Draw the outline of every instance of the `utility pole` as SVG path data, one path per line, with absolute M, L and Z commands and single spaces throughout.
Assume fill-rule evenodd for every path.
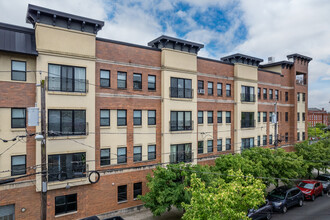
M 277 127 L 277 121 L 278 123 L 277 114 L 277 100 L 274 105 L 275 108 L 274 113 L 275 122 L 274 131 L 275 129 L 274 133 L 275 135 L 274 148 L 277 149 L 278 142 Z
M 46 151 L 46 120 L 45 99 L 45 80 L 41 80 L 41 133 L 43 137 L 43 139 L 41 142 L 41 169 L 42 183 L 41 190 L 42 188 L 41 195 L 41 220 L 46 220 L 47 216 L 47 180 Z

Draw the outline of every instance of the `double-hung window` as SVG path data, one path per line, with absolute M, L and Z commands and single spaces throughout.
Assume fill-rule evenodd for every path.
M 222 83 L 217 83 L 217 94 L 218 96 L 222 96 L 223 95 L 222 88 Z
M 55 215 L 58 215 L 73 212 L 77 211 L 77 194 L 69 194 L 71 195 L 57 196 L 55 198 Z
M 20 155 L 18 156 L 12 156 L 11 159 L 11 176 L 26 174 L 26 156 L 24 155 Z
M 142 111 L 140 110 L 134 110 L 133 115 L 133 123 L 135 126 L 142 125 Z
M 279 91 L 277 90 L 275 90 L 275 99 L 278 100 L 279 100 Z
M 266 101 L 267 97 L 267 89 L 265 87 L 263 90 L 263 99 L 265 99 Z
M 22 108 L 12 108 L 11 111 L 11 128 L 25 128 L 26 126 L 26 109 Z
M 127 124 L 127 111 L 125 110 L 117 110 L 117 126 L 126 126 Z
M 297 100 L 299 103 L 300 99 L 300 93 L 298 91 L 297 96 Z
M 285 99 L 286 103 L 288 100 L 288 96 L 289 96 L 287 91 L 286 93 L 285 91 Z
M 203 154 L 204 150 L 204 141 L 198 141 L 198 154 Z
M 273 89 L 269 89 L 269 99 L 273 99 Z
M 203 111 L 198 111 L 198 124 L 203 124 Z
M 149 145 L 148 148 L 148 160 L 152 160 L 156 159 L 156 145 Z
M 100 126 L 110 126 L 110 110 L 106 109 L 101 109 L 100 112 Z
M 48 110 L 48 135 L 54 136 L 61 135 L 86 135 L 86 111 L 84 110 Z
M 192 126 L 191 111 L 171 111 L 170 128 L 171 131 L 192 130 Z
M 246 86 L 241 86 L 241 101 L 244 102 L 255 102 L 254 87 Z
M 181 144 L 171 145 L 170 154 L 170 163 L 190 162 L 192 162 L 193 157 L 192 159 L 191 143 L 186 143 L 188 144 Z
M 267 112 L 263 112 L 263 121 L 264 123 L 267 122 Z
M 58 180 L 63 181 L 67 179 L 71 179 L 85 177 L 86 175 L 86 153 L 74 153 L 70 154 L 66 154 L 48 155 L 48 181 L 56 181 Z
M 122 72 L 118 71 L 117 76 L 117 88 L 120 89 L 126 89 L 127 87 L 127 74 L 126 72 Z
M 297 116 L 297 121 L 300 121 L 300 113 L 298 111 Z
M 100 86 L 103 87 L 110 87 L 110 71 L 108 70 L 100 70 Z
M 301 133 L 297 132 L 297 141 L 300 141 L 300 134 Z
M 207 152 L 209 153 L 213 152 L 213 140 L 208 140 L 207 143 Z
M 257 145 L 260 146 L 261 144 L 261 139 L 259 135 L 257 138 Z
M 118 190 L 117 201 L 119 202 L 123 202 L 127 201 L 127 185 L 121 185 L 123 186 L 118 186 Z
M 171 97 L 180 98 L 192 98 L 192 81 L 191 79 L 187 79 L 171 77 L 171 81 L 170 94 Z
M 231 123 L 231 112 L 230 111 L 226 111 L 226 123 Z
M 250 147 L 254 147 L 254 138 L 242 138 L 241 141 L 242 150 L 252 148 Z
M 302 101 L 305 102 L 306 96 L 305 98 L 306 94 L 304 93 L 302 93 Z
M 254 112 L 242 112 L 241 115 L 241 128 L 246 128 L 255 127 L 254 114 Z
M 213 82 L 208 82 L 207 86 L 208 84 L 208 95 L 213 95 Z
M 156 89 L 156 76 L 154 75 L 148 75 L 148 90 L 151 91 L 155 91 Z
M 222 151 L 222 139 L 217 139 L 217 150 L 218 152 Z
M 261 122 L 261 114 L 262 113 L 258 112 L 258 122 Z
M 154 110 L 148 110 L 148 125 L 156 125 L 156 111 Z
M 231 84 L 226 84 L 226 96 L 229 97 L 231 96 Z
M 305 113 L 302 113 L 302 121 L 305 121 Z
M 272 145 L 273 144 L 273 140 L 272 135 L 269 135 L 269 145 Z
M 11 65 L 12 70 L 11 73 L 11 80 L 22 81 L 26 81 L 26 62 L 22 61 L 16 61 L 12 60 Z
M 142 161 L 142 146 L 135 146 L 133 150 L 133 161 L 135 162 Z
M 218 111 L 217 114 L 217 123 L 222 123 L 222 111 Z
M 285 141 L 287 144 L 288 140 L 288 133 L 285 133 Z
M 133 89 L 136 90 L 142 90 L 142 74 L 134 73 L 133 76 Z
M 198 80 L 198 94 L 204 94 L 204 81 L 202 80 Z
M 109 148 L 107 149 L 101 149 L 100 156 L 100 164 L 101 166 L 110 165 L 110 150 Z
M 213 122 L 213 111 L 209 111 L 207 112 L 208 120 L 208 124 L 212 124 Z
M 142 182 L 137 182 L 139 183 L 134 183 L 133 188 L 134 199 L 137 199 L 138 197 L 138 195 L 142 195 Z
M 117 163 L 119 164 L 126 163 L 127 161 L 127 148 L 125 147 L 119 147 L 121 148 L 117 148 Z
M 285 112 L 285 121 L 288 122 L 288 112 Z
M 261 99 L 261 88 L 259 86 L 258 91 L 258 99 Z
M 227 152 L 229 150 L 231 150 L 231 138 L 226 138 L 226 148 Z
M 52 91 L 73 92 L 86 93 L 86 69 L 82 67 L 78 67 L 61 65 L 49 64 L 48 83 L 48 91 Z
M 267 135 L 263 135 L 263 146 L 266 146 L 267 144 Z

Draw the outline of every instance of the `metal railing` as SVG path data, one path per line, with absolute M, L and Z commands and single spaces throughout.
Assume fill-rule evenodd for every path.
M 241 93 L 241 101 L 244 102 L 254 102 L 256 101 L 256 97 L 255 94 L 251 94 Z
M 188 121 L 171 121 L 169 122 L 170 130 L 171 131 L 178 131 L 193 130 L 193 124 L 194 124 L 193 120 L 190 120 L 189 123 L 185 123 Z
M 60 77 L 46 77 L 46 79 L 45 79 L 47 83 L 46 89 L 49 91 L 69 92 L 83 93 L 87 93 L 88 91 L 88 89 L 89 81 L 85 79 L 79 79 Z
M 169 157 L 171 165 L 172 164 L 178 163 L 182 162 L 187 163 L 193 162 L 193 154 L 190 150 L 189 152 L 182 152 L 170 153 Z
M 170 97 L 177 98 L 191 98 L 189 99 L 193 98 L 193 89 L 184 88 L 170 87 Z
M 50 128 L 55 127 L 63 127 L 60 122 L 56 122 L 58 123 L 48 123 L 48 136 L 53 136 L 51 137 L 58 136 L 65 136 L 82 135 L 88 135 L 88 122 L 78 123 L 73 123 L 75 124 L 73 128 L 74 131 L 65 131 L 63 128 L 59 130 L 54 130 Z
M 241 120 L 241 128 L 250 128 L 255 127 L 255 120 Z

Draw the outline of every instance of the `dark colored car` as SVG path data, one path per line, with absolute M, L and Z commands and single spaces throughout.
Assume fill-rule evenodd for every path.
M 330 191 L 330 174 L 323 174 L 319 175 L 317 178 L 316 176 L 316 180 L 317 180 L 322 183 L 324 193 L 328 193 L 326 192 Z
M 272 205 L 268 202 L 270 201 L 267 201 L 262 205 L 258 207 L 260 208 L 256 209 L 250 209 L 248 213 L 248 217 L 254 220 L 265 219 L 271 219 L 272 215 L 273 209 Z
M 272 191 L 269 193 L 267 198 L 272 206 L 274 211 L 279 211 L 283 213 L 286 213 L 288 208 L 297 205 L 301 207 L 302 205 L 303 207 L 303 201 L 304 197 L 302 192 L 301 192 L 299 188 L 295 187 L 291 188 L 287 186 L 282 186 L 277 188 L 276 188 Z
M 306 199 L 310 199 L 313 201 L 314 201 L 316 197 L 320 195 L 323 196 L 323 192 L 324 193 L 322 184 L 318 181 L 314 180 L 305 180 L 301 182 L 300 182 L 297 187 L 303 192 L 304 196 Z

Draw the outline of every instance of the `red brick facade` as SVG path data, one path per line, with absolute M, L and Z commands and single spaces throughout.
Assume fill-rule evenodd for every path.
M 312 109 L 308 109 L 308 120 L 309 126 L 314 127 L 316 124 L 317 123 L 325 124 L 327 127 L 329 124 L 329 115 L 322 107 L 322 110 L 315 108 L 310 108 Z

